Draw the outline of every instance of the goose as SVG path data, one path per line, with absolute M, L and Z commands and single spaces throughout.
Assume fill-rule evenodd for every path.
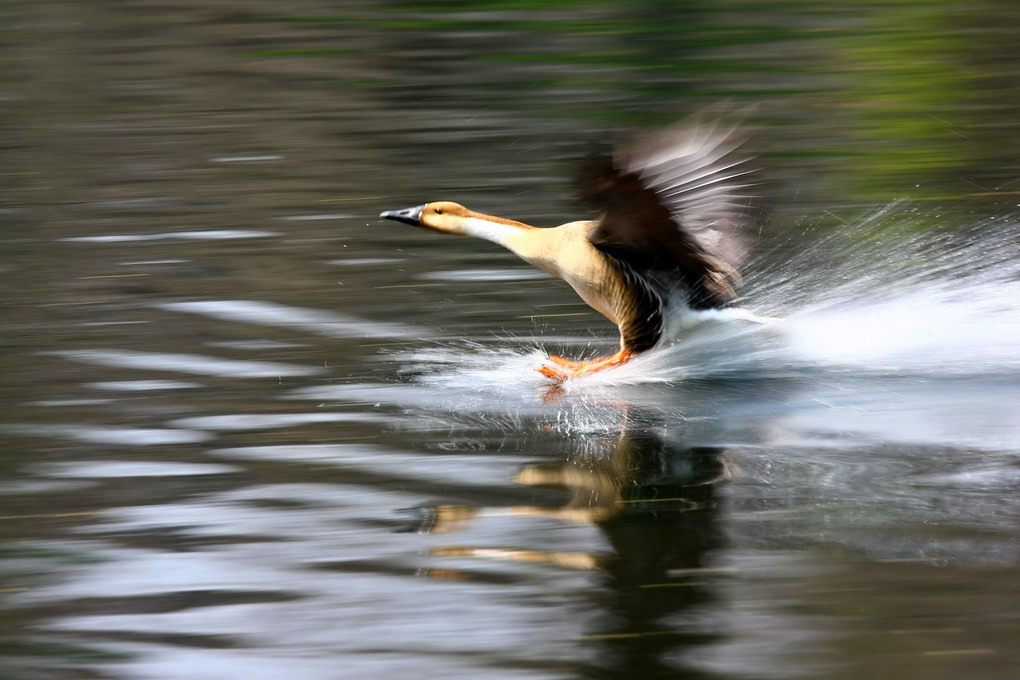
M 597 218 L 569 222 L 555 227 L 539 228 L 515 220 L 477 212 L 453 201 L 436 201 L 408 208 L 381 212 L 381 217 L 439 233 L 477 237 L 499 244 L 532 265 L 567 282 L 586 303 L 619 327 L 620 349 L 610 356 L 576 361 L 553 355 L 537 370 L 556 383 L 619 366 L 675 337 L 673 331 L 735 304 L 741 277 L 738 269 L 747 252 L 742 236 L 756 220 L 756 196 L 749 194 L 751 166 L 740 150 L 744 136 L 738 126 L 695 119 L 617 143 L 608 156 L 588 162 L 581 173 L 581 198 L 598 209 Z

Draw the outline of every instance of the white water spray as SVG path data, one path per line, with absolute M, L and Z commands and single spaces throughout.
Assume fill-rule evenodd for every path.
M 744 306 L 749 313 L 778 319 L 769 323 L 757 323 L 724 311 L 688 328 L 671 344 L 648 353 L 623 366 L 567 382 L 567 389 L 651 382 L 677 382 L 690 379 L 796 377 L 837 373 L 864 376 L 916 375 L 931 378 L 1008 373 L 1020 369 L 1020 229 L 1015 221 L 989 220 L 964 231 L 918 230 L 906 237 L 920 216 L 893 204 L 849 229 L 820 237 L 798 234 L 796 244 L 778 244 L 750 264 Z M 534 371 L 546 354 L 539 348 L 492 347 L 475 344 L 469 347 L 436 347 L 396 357 L 423 382 L 460 389 L 504 389 L 510 385 L 542 385 L 544 379 Z M 615 350 L 607 345 L 589 354 Z

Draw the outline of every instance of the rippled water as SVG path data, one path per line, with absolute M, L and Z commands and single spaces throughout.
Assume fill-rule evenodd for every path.
M 517 2 L 317 5 L 303 0 L 283 7 L 39 2 L 3 8 L 1 122 L 7 143 L 0 197 L 0 374 L 5 385 L 0 420 L 0 679 L 301 678 L 1014 678 L 1020 668 L 1020 543 L 1020 267 L 1016 186 L 1016 10 L 1009 3 L 848 5 Z M 569 183 L 574 161 L 620 126 L 660 124 L 721 99 L 748 110 L 773 207 L 748 269 L 743 308 L 769 323 L 723 320 L 691 328 L 671 347 L 555 390 L 534 369 L 549 352 L 588 357 L 613 346 L 614 331 L 562 284 L 488 244 L 433 235 L 375 219 L 380 211 L 442 197 L 545 226 L 577 217 Z

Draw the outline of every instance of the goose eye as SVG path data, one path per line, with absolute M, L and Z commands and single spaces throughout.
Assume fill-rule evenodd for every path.
M 443 209 L 441 208 L 437 208 L 433 211 L 437 214 L 441 214 L 443 213 Z

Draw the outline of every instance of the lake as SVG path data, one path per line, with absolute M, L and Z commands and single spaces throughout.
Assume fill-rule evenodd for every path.
M 0 676 L 3 680 L 450 679 L 1014 679 L 1020 672 L 1020 164 L 1020 14 L 1014 2 L 647 2 L 504 0 L 84 3 L 55 0 L 0 8 L 0 114 L 4 160 L 0 185 L 0 373 L 4 387 L 0 425 Z M 591 215 L 573 194 L 576 168 L 619 136 L 721 111 L 744 120 L 768 210 L 754 239 L 741 306 L 776 321 L 752 331 L 711 324 L 628 365 L 555 388 L 535 370 L 550 352 L 584 358 L 613 351 L 617 331 L 560 282 L 487 242 L 447 237 L 377 218 L 380 212 L 443 199 L 543 227 Z

